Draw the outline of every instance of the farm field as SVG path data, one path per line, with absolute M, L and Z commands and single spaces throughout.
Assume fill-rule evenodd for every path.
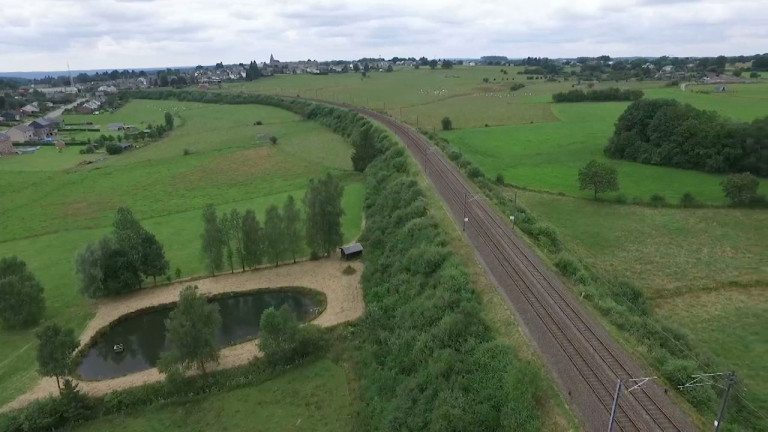
M 280 109 L 261 106 L 228 106 L 140 100 L 130 102 L 124 109 L 129 113 L 146 111 L 159 118 L 168 110 L 183 119 L 169 136 L 150 145 L 115 156 L 101 154 L 87 155 L 93 159 L 105 157 L 101 162 L 78 167 L 77 148 L 68 148 L 61 154 L 47 147 L 35 154 L 0 159 L 0 181 L 5 187 L 0 204 L 0 256 L 19 255 L 45 287 L 46 318 L 82 330 L 92 315 L 90 303 L 78 293 L 74 262 L 77 251 L 109 231 L 117 206 L 128 206 L 142 222 L 164 245 L 172 273 L 178 267 L 184 277 L 202 274 L 204 270 L 199 251 L 199 236 L 202 229 L 201 210 L 206 203 L 215 203 L 219 212 L 252 207 L 261 220 L 268 205 L 282 203 L 289 194 L 301 201 L 309 178 L 332 172 L 345 184 L 343 229 L 346 242 L 356 238 L 361 230 L 363 191 L 362 176 L 351 171 L 351 147 L 340 137 L 319 125 Z M 12 400 L 36 382 L 33 331 L 10 332 L 2 330 L 0 336 L 0 405 Z M 264 136 L 277 135 L 279 144 L 272 146 Z M 184 156 L 183 149 L 190 149 L 191 154 Z M 264 126 L 253 126 L 258 119 Z
M 117 430 L 128 432 L 149 431 L 167 432 L 180 431 L 267 431 L 286 430 L 343 431 L 351 429 L 351 405 L 344 370 L 325 359 L 290 371 L 260 385 L 248 387 L 180 403 L 173 403 L 155 406 L 137 413 L 107 417 L 90 422 L 74 429 L 79 432 Z
M 768 346 L 765 337 L 768 332 L 768 265 L 768 250 L 765 242 L 768 237 L 768 212 L 760 210 L 725 209 L 655 209 L 596 202 L 522 191 L 517 194 L 521 202 L 559 230 L 570 251 L 601 276 L 635 282 L 647 293 L 657 317 L 683 330 L 697 346 L 703 347 L 723 364 L 737 371 L 748 401 L 764 412 L 768 409 L 768 379 L 764 367 Z

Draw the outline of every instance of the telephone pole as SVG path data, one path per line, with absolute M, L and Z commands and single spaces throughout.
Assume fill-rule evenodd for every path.
M 736 379 L 736 375 L 734 371 L 729 371 L 727 378 L 727 386 L 722 400 L 721 405 L 715 425 L 714 432 L 718 432 L 725 412 L 725 408 L 732 388 L 735 383 Z
M 644 377 L 642 378 L 618 379 L 611 411 L 609 422 L 608 432 L 613 432 L 616 421 L 616 417 L 618 409 L 620 394 L 622 393 L 622 389 L 625 385 L 625 382 L 631 386 L 626 389 L 627 393 L 639 388 L 647 382 L 657 377 Z

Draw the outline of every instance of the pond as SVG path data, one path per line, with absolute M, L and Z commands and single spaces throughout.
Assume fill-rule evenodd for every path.
M 174 307 L 170 306 L 166 308 L 155 309 L 119 320 L 104 333 L 98 336 L 98 340 L 88 348 L 77 370 L 78 375 L 85 380 L 99 380 L 112 378 L 153 368 L 162 354 L 170 349 L 165 340 L 165 321 Z M 210 301 L 218 305 L 222 320 L 222 324 L 216 338 L 218 346 L 222 348 L 258 337 L 260 319 L 263 312 L 272 307 L 278 309 L 284 305 L 288 305 L 300 321 L 305 322 L 317 316 L 320 304 L 317 298 L 307 293 L 289 290 L 261 291 L 216 298 Z M 115 345 L 122 345 L 122 352 L 116 352 Z

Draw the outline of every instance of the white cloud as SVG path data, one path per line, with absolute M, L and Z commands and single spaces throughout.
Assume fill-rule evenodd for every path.
M 470 3 L 465 0 L 296 0 L 290 2 L 231 0 L 225 2 L 189 0 L 35 0 L 34 7 L 6 3 L 0 16 L 0 71 L 35 70 L 61 70 L 68 61 L 74 69 L 173 66 L 266 60 L 272 52 L 279 59 L 351 59 L 368 56 L 476 57 L 486 55 L 569 57 L 583 55 L 671 55 L 688 56 L 752 54 L 765 51 L 768 46 L 768 10 L 761 0 L 537 0 L 533 1 L 479 0 Z

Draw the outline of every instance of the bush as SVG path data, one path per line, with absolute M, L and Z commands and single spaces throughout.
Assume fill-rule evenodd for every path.
M 255 124 L 256 125 L 261 126 L 259 125 L 263 125 L 263 122 L 259 120 L 260 121 L 256 121 Z
M 276 145 L 278 141 L 278 138 L 275 136 L 273 135 L 269 137 L 269 142 L 270 140 L 271 144 Z
M 495 182 L 498 185 L 503 185 L 505 184 L 505 180 L 503 175 L 500 173 L 496 175 Z
M 442 130 L 447 131 L 452 129 L 452 122 L 450 118 L 448 117 L 443 117 L 441 120 L 441 124 Z
M 576 259 L 569 255 L 565 253 L 561 253 L 557 258 L 554 263 L 556 268 L 565 276 L 570 279 L 574 280 L 583 270 L 581 265 Z
M 759 180 L 753 175 L 747 172 L 739 174 L 733 174 L 726 177 L 721 183 L 722 190 L 733 206 L 743 206 L 751 204 L 757 195 L 757 190 L 759 186 Z
M 183 156 L 186 156 L 192 154 L 192 151 L 190 149 L 186 148 L 184 148 L 183 151 Z
M 105 148 L 107 153 L 110 155 L 117 155 L 122 153 L 124 149 L 118 144 L 112 142 L 108 143 L 107 143 Z
M 11 413 L 4 417 L 0 425 L 0 430 L 8 432 L 41 432 L 55 430 L 89 420 L 96 417 L 96 400 L 84 394 L 68 379 L 63 382 L 61 397 L 50 397 L 35 401 L 23 409 Z
M 510 91 L 514 92 L 515 91 L 519 90 L 525 87 L 525 84 L 521 83 L 515 83 L 510 87 Z
M 666 206 L 667 202 L 665 197 L 657 193 L 654 193 L 650 198 L 649 203 L 654 207 L 662 207 Z
M 467 174 L 470 179 L 477 179 L 485 176 L 483 172 L 478 166 L 473 165 L 467 170 Z
M 694 197 L 692 193 L 686 191 L 681 197 L 679 203 L 681 207 L 688 208 L 700 207 L 703 204 L 699 200 Z
M 264 353 L 264 357 L 268 363 L 277 366 L 285 366 L 295 363 L 324 348 L 327 343 L 327 337 L 325 331 L 321 327 L 311 324 L 299 325 L 295 316 L 288 306 L 285 305 L 278 311 L 271 307 L 261 315 L 260 328 L 259 349 Z

